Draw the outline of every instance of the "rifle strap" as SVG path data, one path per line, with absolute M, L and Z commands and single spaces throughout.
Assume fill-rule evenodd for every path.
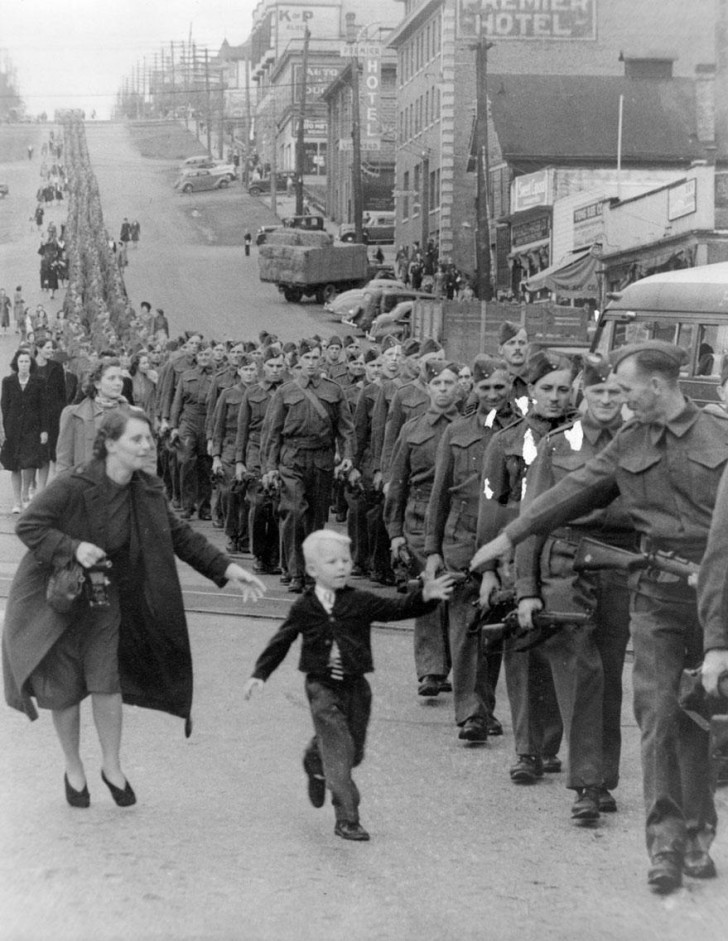
M 306 387 L 302 387 L 302 390 L 312 405 L 317 414 L 328 424 L 333 433 L 333 428 L 330 416 L 328 412 L 323 405 L 321 401 L 311 390 L 307 385 Z

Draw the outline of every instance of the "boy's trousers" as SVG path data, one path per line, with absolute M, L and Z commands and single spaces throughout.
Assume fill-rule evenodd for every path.
M 351 770 L 363 761 L 366 734 L 371 708 L 371 691 L 368 681 L 363 675 L 347 676 L 341 681 L 308 674 L 305 686 L 316 734 L 307 747 L 305 759 L 308 768 L 316 774 L 320 768 L 331 794 L 337 820 L 358 822 L 359 792 L 351 776 Z

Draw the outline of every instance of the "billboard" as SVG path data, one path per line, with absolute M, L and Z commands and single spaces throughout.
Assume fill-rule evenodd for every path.
M 339 7 L 311 5 L 298 6 L 276 5 L 274 13 L 279 52 L 290 39 L 303 39 L 306 28 L 310 30 L 311 35 L 319 39 L 338 39 L 340 35 L 340 12 Z
M 597 0 L 457 0 L 457 35 L 460 40 L 478 38 L 481 34 L 494 39 L 573 41 L 595 41 L 597 37 Z

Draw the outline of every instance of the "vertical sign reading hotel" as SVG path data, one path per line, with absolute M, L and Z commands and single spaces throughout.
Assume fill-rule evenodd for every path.
M 362 43 L 360 59 L 362 67 L 360 86 L 361 138 L 362 151 L 380 150 L 381 143 L 381 45 L 374 43 Z

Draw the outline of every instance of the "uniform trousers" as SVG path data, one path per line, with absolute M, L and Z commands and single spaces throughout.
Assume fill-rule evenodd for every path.
M 203 428 L 199 430 L 190 424 L 183 423 L 179 430 L 182 447 L 179 455 L 181 492 L 183 508 L 187 510 L 209 511 L 211 496 L 211 481 L 212 459 L 207 453 L 207 442 Z
M 246 501 L 248 508 L 248 528 L 251 538 L 250 551 L 260 563 L 267 567 L 277 567 L 279 563 L 280 549 L 280 538 L 278 520 L 278 498 L 264 491 L 259 476 L 248 483 L 246 494 Z
M 279 469 L 281 484 L 279 511 L 281 522 L 281 533 L 290 577 L 304 578 L 305 564 L 301 547 L 304 539 L 312 532 L 324 528 L 329 514 L 333 481 L 334 453 L 328 449 L 295 449 L 291 447 L 283 447 Z
M 384 500 L 381 494 L 373 494 L 367 510 L 367 524 L 370 553 L 368 565 L 371 572 L 379 577 L 384 576 L 391 577 L 393 585 L 393 578 L 390 549 L 390 541 L 383 517 Z
M 305 688 L 311 711 L 315 733 L 306 750 L 304 760 L 307 771 L 312 774 L 322 774 L 331 793 L 337 820 L 358 822 L 360 797 L 358 789 L 351 775 L 352 769 L 360 764 L 364 757 L 366 735 L 371 709 L 371 689 L 364 675 L 347 675 L 340 681 L 308 674 L 306 678 Z
M 434 612 L 415 618 L 414 631 L 414 651 L 415 665 L 418 679 L 428 676 L 444 678 L 448 675 L 450 668 L 450 656 L 447 632 L 447 613 L 444 605 L 440 604 Z M 426 563 L 424 551 L 425 529 L 425 516 L 429 502 L 429 493 L 421 491 L 414 495 L 410 495 L 405 508 L 403 531 L 409 549 L 416 561 L 419 571 L 423 571 Z
M 348 508 L 347 521 L 347 533 L 351 541 L 353 563 L 366 573 L 369 568 L 369 561 L 370 555 L 367 518 L 368 506 L 368 496 L 367 491 L 347 488 L 345 496 Z
M 223 524 L 224 531 L 229 540 L 240 543 L 247 537 L 248 524 L 244 490 L 244 485 L 235 480 L 235 466 L 233 449 L 225 448 L 221 457 L 223 476 L 217 483 L 219 498 L 219 508 Z
M 682 581 L 673 584 L 653 581 L 643 575 L 632 586 L 630 622 L 634 653 L 633 679 L 635 716 L 640 729 L 644 796 L 646 809 L 646 845 L 651 858 L 662 852 L 682 853 L 691 848 L 708 849 L 715 833 L 717 818 L 710 785 L 708 733 L 701 729 L 678 706 L 678 695 L 682 669 L 696 667 L 702 660 L 702 632 L 698 618 L 695 592 Z
M 629 638 L 629 594 L 624 573 L 604 571 L 597 573 L 595 627 L 594 638 L 601 659 L 604 684 L 602 707 L 602 761 L 603 785 L 611 791 L 618 786 L 621 754 L 622 692 L 622 682 L 626 650 Z
M 486 718 L 493 713 L 495 706 L 495 689 L 500 668 L 500 655 L 488 656 L 483 649 L 480 634 L 467 633 L 477 609 L 473 605 L 479 598 L 478 586 L 469 581 L 455 587 L 446 607 L 450 656 L 452 663 L 452 682 L 456 724 L 462 725 L 470 718 Z

